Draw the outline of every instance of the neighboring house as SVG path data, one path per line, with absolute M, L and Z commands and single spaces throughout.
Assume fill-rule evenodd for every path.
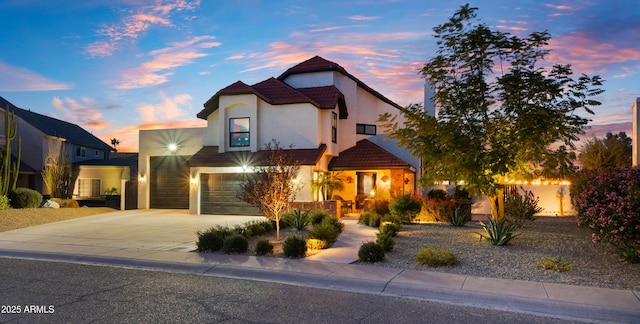
M 295 201 L 304 202 L 323 200 L 321 196 L 310 184 L 322 173 L 339 172 L 346 179 L 343 191 L 333 193 L 346 200 L 357 201 L 360 208 L 366 198 L 389 199 L 398 195 L 415 192 L 419 161 L 391 141 L 383 141 L 385 135 L 377 122 L 378 116 L 387 112 L 398 116 L 401 107 L 370 87 L 335 63 L 317 56 L 290 68 L 277 78 L 270 78 L 251 86 L 239 81 L 220 90 L 207 101 L 197 117 L 207 121 L 207 128 L 150 130 L 140 131 L 138 208 L 176 208 L 189 209 L 191 214 L 254 214 L 257 210 L 236 198 L 243 175 L 250 170 L 266 144 L 275 138 L 284 149 L 291 147 L 292 155 L 302 164 L 297 179 L 303 185 Z
M 0 96 L 0 134 L 4 134 L 4 111 L 7 107 L 15 113 L 17 135 L 12 144 L 12 153 L 17 153 L 17 136 L 21 137 L 22 144 L 20 170 L 17 186 L 29 188 L 39 191 L 44 195 L 51 194 L 43 181 L 42 174 L 50 153 L 58 152 L 62 149 L 66 150 L 72 163 L 79 167 L 79 174 L 74 189 L 74 198 L 81 199 L 102 197 L 108 188 L 116 188 L 116 192 L 120 194 L 123 180 L 130 180 L 131 168 L 136 166 L 137 161 L 128 161 L 110 160 L 110 154 L 114 149 L 109 145 L 77 125 L 17 107 Z

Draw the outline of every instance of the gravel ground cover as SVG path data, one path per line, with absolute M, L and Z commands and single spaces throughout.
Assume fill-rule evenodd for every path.
M 493 246 L 485 240 L 480 241 L 478 233 L 483 232 L 476 219 L 463 227 L 453 227 L 446 224 L 418 224 L 404 225 L 395 240 L 394 250 L 386 254 L 386 261 L 373 264 L 378 266 L 443 272 L 475 276 L 536 281 L 611 288 L 640 290 L 640 264 L 631 264 L 621 261 L 609 244 L 599 243 L 592 243 L 590 233 L 578 226 L 574 217 L 540 217 L 517 232 L 520 234 L 505 246 Z M 459 265 L 450 267 L 432 267 L 418 264 L 414 259 L 414 254 L 426 246 L 445 246 L 459 259 Z M 576 270 L 561 272 L 544 269 L 535 263 L 546 257 L 560 257 L 564 260 L 574 259 L 572 265 Z

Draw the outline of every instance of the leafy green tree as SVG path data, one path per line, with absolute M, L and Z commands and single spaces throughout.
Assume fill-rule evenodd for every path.
M 592 97 L 604 91 L 597 88 L 603 82 L 599 76 L 590 77 L 583 75 L 574 80 L 570 65 L 543 63 L 550 50 L 543 49 L 550 39 L 548 32 L 534 32 L 524 38 L 493 30 L 476 19 L 476 9 L 463 5 L 446 23 L 433 28 L 438 46 L 437 55 L 425 64 L 421 72 L 434 90 L 433 101 L 439 109 L 438 117 L 431 116 L 418 104 L 409 105 L 402 113 L 405 120 L 402 124 L 391 114 L 381 115 L 379 120 L 394 139 L 423 161 L 422 184 L 429 185 L 445 180 L 458 182 L 463 181 L 467 190 L 474 194 L 483 194 L 488 197 L 492 208 L 492 216 L 496 219 L 504 218 L 504 179 L 517 174 L 532 178 L 541 176 L 545 172 L 570 169 L 571 160 L 576 157 L 568 153 L 567 147 L 572 148 L 589 120 L 576 114 L 582 110 L 592 114 L 591 106 L 600 105 Z
M 294 200 L 301 184 L 294 182 L 300 167 L 299 162 L 292 159 L 291 155 L 285 150 L 280 147 L 279 143 L 275 139 L 265 145 L 264 158 L 260 160 L 260 165 L 254 168 L 254 173 L 248 175 L 240 185 L 241 189 L 238 193 L 238 198 L 258 208 L 265 217 L 276 222 L 276 239 L 280 241 L 280 219 L 282 214 L 289 209 L 290 202 Z
M 631 167 L 632 163 L 632 140 L 623 132 L 616 134 L 609 133 L 608 132 L 605 137 L 600 139 L 595 137 L 587 141 L 585 145 L 581 148 L 581 152 L 578 157 L 583 167 L 587 169 L 620 168 L 627 167 Z

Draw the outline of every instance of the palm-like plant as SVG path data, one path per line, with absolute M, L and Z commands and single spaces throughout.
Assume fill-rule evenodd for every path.
M 344 189 L 344 182 L 346 181 L 346 177 L 340 172 L 331 172 L 327 173 L 319 173 L 317 179 L 311 182 L 312 188 L 319 191 L 322 195 L 324 199 L 329 200 L 335 190 L 339 191 Z

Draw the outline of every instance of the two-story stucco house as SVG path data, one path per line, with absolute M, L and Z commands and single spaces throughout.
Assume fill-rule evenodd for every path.
M 291 67 L 279 76 L 251 85 L 238 81 L 216 92 L 196 116 L 207 121 L 207 128 L 147 130 L 140 132 L 138 208 L 188 208 L 191 214 L 254 214 L 256 210 L 235 197 L 244 172 L 250 172 L 257 154 L 274 138 L 284 149 L 291 146 L 293 157 L 302 164 L 296 180 L 302 182 L 302 188 L 295 199 L 302 202 L 322 200 L 321 195 L 310 185 L 321 173 L 340 172 L 345 181 L 343 190 L 334 193 L 346 200 L 357 201 L 360 207 L 365 198 L 386 199 L 416 190 L 416 172 L 419 161 L 391 141 L 386 141 L 377 122 L 378 115 L 386 112 L 399 115 L 401 107 L 370 87 L 335 63 L 317 56 Z
M 51 152 L 60 152 L 62 147 L 67 153 L 71 162 L 78 167 L 79 173 L 75 184 L 73 196 L 78 199 L 98 198 L 104 195 L 106 189 L 115 187 L 117 193 L 122 192 L 122 182 L 131 179 L 130 171 L 135 168 L 135 160 L 133 166 L 129 161 L 110 160 L 110 153 L 115 149 L 78 125 L 40 114 L 30 110 L 19 108 L 0 96 L 0 134 L 4 134 L 4 112 L 7 107 L 15 114 L 17 133 L 22 142 L 20 169 L 17 186 L 33 189 L 45 195 L 50 193 L 43 181 L 42 174 L 47 162 L 47 158 Z M 17 138 L 12 143 L 12 153 L 17 151 Z

